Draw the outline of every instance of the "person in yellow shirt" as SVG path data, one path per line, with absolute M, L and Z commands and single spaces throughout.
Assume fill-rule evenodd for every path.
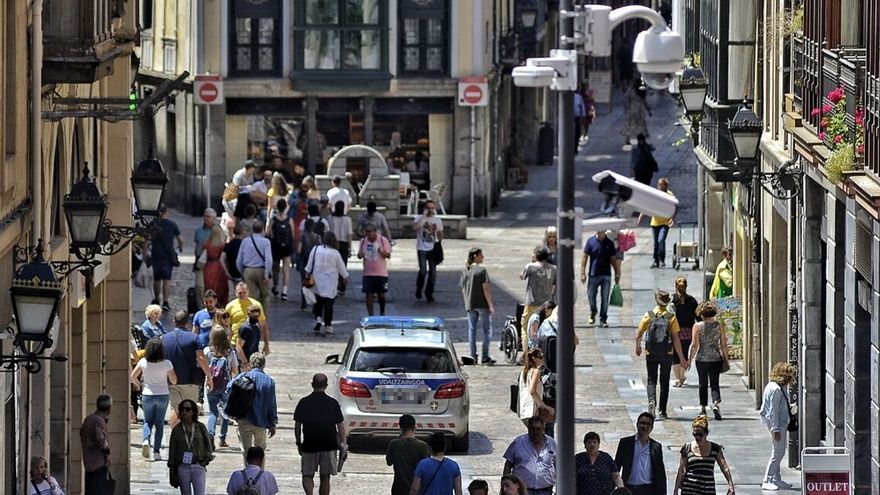
M 659 411 L 658 420 L 664 420 L 668 418 L 667 409 L 670 381 L 670 374 L 674 355 L 678 355 L 679 361 L 687 364 L 687 360 L 683 354 L 679 337 L 680 328 L 674 313 L 668 309 L 672 298 L 668 292 L 658 289 L 655 294 L 656 307 L 651 311 L 646 313 L 639 324 L 635 350 L 636 356 L 640 356 L 642 352 L 642 342 L 644 337 L 648 378 L 647 391 L 649 403 L 649 412 L 653 415 L 657 406 L 656 391 L 659 374 L 660 390 Z
M 246 322 L 248 318 L 248 309 L 253 306 L 260 309 L 260 326 L 262 335 L 263 345 L 262 354 L 269 355 L 269 327 L 266 318 L 266 314 L 260 302 L 255 299 L 249 297 L 248 285 L 244 282 L 239 282 L 235 287 L 236 298 L 228 303 L 225 308 L 226 312 L 229 314 L 229 322 L 231 326 L 231 342 L 234 347 L 237 343 L 239 330 L 242 324 Z
M 733 251 L 732 248 L 726 247 L 721 250 L 722 259 L 716 267 L 715 274 L 711 288 L 709 298 L 712 299 L 718 299 L 730 296 L 733 292 L 733 283 L 732 260 Z
M 667 235 L 670 228 L 674 224 L 675 213 L 671 218 L 664 217 L 652 216 L 650 223 L 652 229 L 654 246 L 653 255 L 653 263 L 650 268 L 665 268 L 666 244 Z M 674 197 L 674 194 L 668 190 L 668 178 L 659 178 L 657 185 L 657 189 L 664 192 L 669 195 Z M 638 220 L 637 224 L 640 224 L 644 214 L 640 214 Z

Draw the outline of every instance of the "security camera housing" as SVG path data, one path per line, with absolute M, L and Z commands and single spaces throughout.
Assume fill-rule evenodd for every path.
M 515 67 L 512 71 L 512 77 L 516 86 L 521 87 L 549 87 L 555 75 L 555 71 L 552 67 L 528 66 Z
M 665 89 L 673 81 L 675 72 L 682 67 L 684 56 L 684 44 L 681 35 L 664 27 L 653 27 L 638 34 L 633 49 L 633 62 L 637 64 L 638 70 L 643 74 L 643 78 L 646 84 L 655 89 Z
M 615 197 L 619 205 L 626 206 L 650 216 L 665 217 L 672 217 L 676 212 L 678 205 L 678 201 L 675 197 L 657 189 L 621 175 L 609 170 L 605 170 L 596 174 L 592 177 L 594 181 L 599 184 L 599 192 Z

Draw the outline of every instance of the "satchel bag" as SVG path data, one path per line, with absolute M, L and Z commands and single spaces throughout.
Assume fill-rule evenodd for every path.
M 798 431 L 799 427 L 798 422 L 798 412 L 796 404 L 794 406 L 790 404 L 788 397 L 784 390 L 782 390 L 783 396 L 785 400 L 789 413 L 789 421 L 787 427 L 787 432 L 794 432 Z
M 200 254 L 195 263 L 195 266 L 196 270 L 203 270 L 207 262 L 207 249 L 203 248 Z
M 312 288 L 315 284 L 315 280 L 312 274 L 312 270 L 314 266 L 314 257 L 318 246 L 314 246 L 311 251 L 309 257 L 311 258 L 310 269 L 307 265 L 306 270 L 306 275 L 303 281 L 303 288 Z

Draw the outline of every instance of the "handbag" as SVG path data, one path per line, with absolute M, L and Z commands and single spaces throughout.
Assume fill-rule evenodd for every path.
M 442 245 L 438 239 L 434 244 L 431 254 L 432 259 L 435 265 L 440 264 L 444 261 L 444 253 Z
M 207 249 L 202 248 L 201 254 L 200 254 L 195 263 L 195 266 L 196 270 L 203 270 L 207 262 Z
M 621 287 L 617 284 L 614 284 L 610 296 L 609 305 L 615 307 L 623 307 L 623 299 Z
M 306 267 L 306 275 L 303 281 L 303 288 L 312 288 L 315 284 L 315 280 L 311 272 L 311 268 Z M 311 251 L 309 257 L 311 260 L 311 267 L 314 268 L 314 257 L 316 250 L 318 246 L 314 246 Z M 314 304 L 313 302 L 309 304 Z
M 314 283 L 314 279 L 311 279 L 312 285 L 302 288 L 302 292 L 305 302 L 309 305 L 314 305 L 316 302 L 316 296 L 314 292 L 311 287 Z M 305 279 L 308 280 L 310 279 Z
M 782 390 L 783 396 L 785 400 L 789 413 L 789 421 L 787 427 L 787 432 L 795 432 L 799 430 L 798 420 L 797 413 L 798 415 L 797 406 L 792 406 L 789 401 L 788 397 L 784 390 Z
M 725 373 L 729 371 L 730 369 L 730 363 L 728 358 L 722 355 L 721 372 L 721 373 Z

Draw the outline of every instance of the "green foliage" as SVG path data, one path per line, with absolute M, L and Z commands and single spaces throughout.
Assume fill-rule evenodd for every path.
M 854 147 L 849 142 L 837 147 L 825 166 L 828 178 L 831 182 L 836 184 L 840 182 L 843 177 L 843 173 L 854 169 Z

